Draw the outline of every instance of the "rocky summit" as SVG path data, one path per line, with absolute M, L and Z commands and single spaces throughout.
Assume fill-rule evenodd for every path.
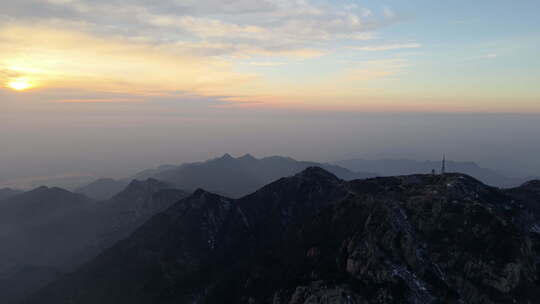
M 152 218 L 125 240 L 121 241 L 73 273 L 65 276 L 34 295 L 27 304 L 156 303 L 336 304 L 407 303 L 538 303 L 540 296 L 540 229 L 537 205 L 540 201 L 538 182 L 531 182 L 515 189 L 505 190 L 489 187 L 468 176 L 459 174 L 384 177 L 346 182 L 319 168 L 312 167 L 292 177 L 280 179 L 243 198 L 231 199 L 200 190 Z

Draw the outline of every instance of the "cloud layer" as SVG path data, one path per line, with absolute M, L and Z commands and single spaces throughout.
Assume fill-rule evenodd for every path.
M 310 0 L 192 0 L 130 1 L 108 0 L 20 0 L 0 3 L 0 83 L 4 84 L 22 77 L 34 87 L 65 88 L 113 92 L 126 92 L 145 95 L 164 94 L 181 91 L 185 94 L 211 96 L 244 96 L 252 91 L 251 86 L 264 90 L 258 94 L 268 95 L 273 85 L 262 86 L 256 83 L 262 79 L 261 71 L 239 71 L 238 63 L 255 68 L 286 67 L 288 62 L 316 58 L 337 52 L 342 44 L 365 43 L 376 38 L 379 29 L 393 22 L 395 17 L 389 8 L 381 7 L 377 10 L 343 2 Z
M 337 4 L 331 1 L 325 2 L 302 0 L 239 0 L 223 1 L 219 0 L 177 1 L 170 0 L 154 1 L 54 0 L 43 1 L 31 0 L 16 1 L 0 3 L 0 11 L 4 12 L 4 19 L 15 23 L 23 20 L 37 22 L 46 22 L 106 35 L 120 36 L 162 44 L 179 44 L 212 55 L 224 55 L 283 54 L 295 54 L 302 50 L 310 48 L 316 49 L 329 48 L 324 42 L 343 40 L 368 40 L 374 37 L 373 31 L 390 22 L 394 16 L 388 13 L 389 8 L 384 8 L 377 14 L 370 9 L 350 4 Z

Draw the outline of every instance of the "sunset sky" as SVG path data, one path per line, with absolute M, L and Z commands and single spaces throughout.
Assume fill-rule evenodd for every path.
M 121 103 L 156 102 L 174 99 L 180 109 L 184 100 L 205 99 L 205 106 L 229 106 L 371 111 L 437 111 L 540 112 L 540 57 L 540 17 L 540 3 L 534 0 L 512 1 L 409 1 L 229 0 L 106 1 L 102 0 L 19 0 L 0 3 L 0 83 L 4 85 L 2 95 L 18 102 L 87 103 Z
M 365 155 L 386 155 L 438 159 L 444 150 L 454 159 L 478 161 L 484 165 L 528 168 L 531 175 L 540 170 L 540 143 L 529 144 L 540 126 L 540 0 L 457 0 L 453 1 L 411 0 L 366 1 L 282 0 L 19 0 L 0 2 L 0 166 L 0 181 L 37 176 L 81 174 L 118 176 L 163 163 L 200 160 L 227 152 L 289 155 L 303 159 L 328 160 Z M 508 159 L 509 148 L 515 158 Z

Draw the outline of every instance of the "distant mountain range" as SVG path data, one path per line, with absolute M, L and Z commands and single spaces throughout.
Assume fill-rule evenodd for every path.
M 130 183 L 126 180 L 116 180 L 109 178 L 103 178 L 92 182 L 86 185 L 76 188 L 74 192 L 86 195 L 88 197 L 98 200 L 104 200 L 112 198 L 116 194 L 117 194 Z
M 295 174 L 311 166 L 319 166 L 346 180 L 358 179 L 376 176 L 376 173 L 364 172 L 355 172 L 335 165 L 304 161 L 298 161 L 288 157 L 275 156 L 258 159 L 249 154 L 236 158 L 226 154 L 221 157 L 198 163 L 188 163 L 176 166 L 172 165 L 166 165 L 153 169 L 143 171 L 125 180 L 101 179 L 83 187 L 79 188 L 75 191 L 97 199 L 103 199 L 109 197 L 118 192 L 127 184 L 127 180 L 154 178 L 158 180 L 170 183 L 178 188 L 193 191 L 198 188 L 208 189 L 214 192 L 233 197 L 239 197 L 250 193 L 269 183 L 282 177 Z
M 335 164 L 351 170 L 359 170 L 375 172 L 382 176 L 390 176 L 416 174 L 426 174 L 434 170 L 440 172 L 442 161 L 420 161 L 405 159 L 384 159 L 376 160 L 354 159 L 335 162 Z M 446 166 L 447 172 L 457 172 L 466 174 L 476 178 L 489 185 L 506 188 L 514 187 L 518 186 L 527 181 L 534 179 L 534 177 L 522 178 L 516 178 L 508 177 L 493 170 L 481 167 L 473 162 L 461 162 L 446 160 Z
M 460 174 L 433 175 L 429 174 L 377 178 L 347 182 L 320 168 L 312 167 L 291 177 L 280 179 L 241 199 L 231 199 L 200 189 L 149 220 L 126 239 L 116 244 L 76 271 L 56 281 L 32 296 L 26 304 L 110 303 L 119 304 L 181 303 L 312 304 L 335 303 L 468 303 L 472 304 L 519 303 L 536 303 L 539 298 L 540 214 L 537 207 L 540 200 L 540 181 L 532 181 L 518 188 L 503 190 L 487 186 L 469 176 Z
M 48 283 L 59 273 L 73 269 L 96 255 L 119 240 L 125 238 L 152 216 L 164 210 L 189 194 L 157 180 L 149 179 L 145 181 L 133 181 L 122 191 L 109 200 L 103 201 L 92 200 L 83 195 L 74 193 L 58 188 L 41 187 L 15 196 L 0 202 L 0 265 L 0 299 L 2 304 L 16 303 L 42 284 Z M 5 261 L 10 261 L 10 265 L 1 265 Z M 3 288 L 10 285 L 8 289 Z
M 91 177 L 54 178 L 50 180 L 41 180 L 41 184 L 61 187 L 97 200 L 109 199 L 115 194 L 119 192 L 133 180 L 151 178 L 169 182 L 182 189 L 192 191 L 200 187 L 231 197 L 238 197 L 248 194 L 280 177 L 295 174 L 310 166 L 319 166 L 346 180 L 378 176 L 391 176 L 421 173 L 429 173 L 433 169 L 440 171 L 441 161 L 421 161 L 406 159 L 381 159 L 377 160 L 355 159 L 334 162 L 333 164 L 304 161 L 298 161 L 288 157 L 276 156 L 257 159 L 249 154 L 236 158 L 226 154 L 221 157 L 202 162 L 173 165 L 166 165 L 142 171 L 132 176 L 120 179 L 102 178 L 92 181 Z M 464 173 L 472 176 L 489 185 L 506 188 L 515 187 L 527 181 L 539 177 L 511 177 L 488 168 L 483 168 L 472 162 L 462 162 L 447 160 L 447 171 Z M 0 190 L 0 201 L 2 198 L 2 190 Z
M 534 262 L 540 253 L 540 181 L 531 181 L 510 189 L 491 188 L 466 175 L 449 173 L 443 176 L 428 174 L 407 175 L 412 172 L 429 172 L 440 167 L 440 162 L 419 162 L 407 160 L 351 160 L 332 165 L 301 161 L 277 156 L 258 159 L 248 154 L 237 158 L 226 155 L 205 162 L 163 166 L 143 171 L 128 179 L 101 179 L 77 189 L 77 193 L 54 187 L 42 187 L 26 192 L 9 189 L 0 190 L 0 297 L 2 304 L 16 304 L 35 291 L 40 290 L 28 303 L 256 303 L 288 304 L 295 303 L 417 303 L 433 302 L 456 303 L 525 303 L 540 296 L 532 286 L 539 283 L 540 264 Z M 447 161 L 447 171 L 462 171 L 494 185 L 511 185 L 519 182 L 473 164 Z M 368 178 L 378 174 L 369 172 L 401 176 Z
M 66 258 L 67 253 L 82 245 L 79 241 L 87 232 L 83 228 L 87 218 L 87 213 L 92 207 L 94 202 L 81 194 L 77 194 L 58 188 L 40 187 L 33 190 L 16 195 L 6 200 L 0 201 L 0 240 L 2 244 L 0 252 L 0 259 L 15 259 L 19 261 L 31 260 L 37 265 L 52 265 Z M 46 249 L 42 247 L 46 244 Z
M 4 187 L 22 190 L 26 190 L 27 191 L 42 186 L 53 187 L 57 187 L 69 190 L 72 190 L 76 188 L 89 183 L 96 179 L 95 177 L 90 175 L 64 174 L 65 175 L 51 176 L 44 176 L 30 177 L 14 179 L 5 179 L 0 180 L 0 188 Z
M 40 187 L 30 191 L 13 195 L 0 202 L 0 302 L 4 304 L 18 303 L 23 297 L 47 284 L 62 272 L 61 268 L 77 252 L 83 251 L 95 238 L 95 232 L 92 228 L 90 216 L 95 202 L 81 194 L 77 194 L 58 188 Z

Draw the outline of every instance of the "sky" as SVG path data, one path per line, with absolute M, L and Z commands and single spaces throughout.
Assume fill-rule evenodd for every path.
M 228 152 L 290 155 L 301 159 L 334 160 L 344 157 L 403 156 L 432 159 L 449 149 L 457 159 L 470 160 L 518 174 L 533 174 L 540 171 L 540 149 L 534 130 L 540 128 L 540 22 L 538 1 L 461 1 L 403 0 L 373 1 L 274 0 L 163 0 L 159 1 L 79 0 L 21 0 L 0 2 L 0 121 L 0 169 L 0 182 L 28 177 L 77 174 L 118 176 L 159 164 L 198 160 Z

